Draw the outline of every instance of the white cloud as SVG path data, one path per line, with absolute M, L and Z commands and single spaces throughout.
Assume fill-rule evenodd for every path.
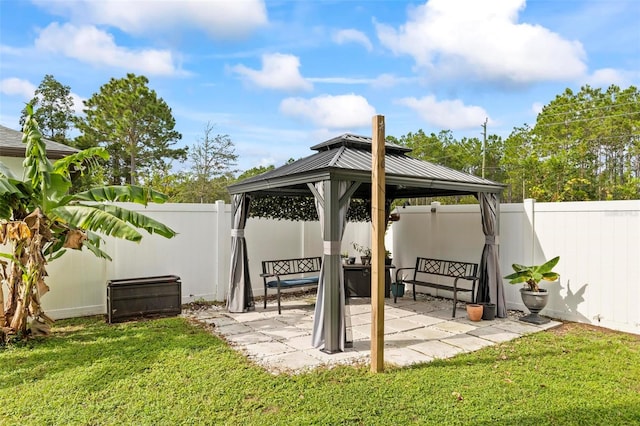
M 353 29 L 343 29 L 335 32 L 332 37 L 333 41 L 338 44 L 343 44 L 352 42 L 357 43 L 362 45 L 369 51 L 373 50 L 372 44 L 367 36 L 363 32 Z
M 403 84 L 411 83 L 415 83 L 418 79 L 414 77 L 409 78 L 407 77 L 397 77 L 391 74 L 385 74 L 387 73 L 379 75 L 372 83 L 372 86 L 376 88 L 388 88 Z
M 306 79 L 309 81 L 315 83 L 340 84 L 351 85 L 361 84 L 362 85 L 370 85 L 375 88 L 388 88 L 396 86 L 400 84 L 415 83 L 418 79 L 414 77 L 409 78 L 407 77 L 397 77 L 391 74 L 384 73 L 374 78 L 363 78 L 341 77 L 311 77 Z
M 76 94 L 72 92 L 70 94 L 71 98 L 72 96 L 73 105 L 73 109 L 75 113 L 75 114 L 80 115 L 84 114 L 83 110 L 84 108 L 84 103 L 83 103 L 85 99 Z
M 26 80 L 17 78 L 8 78 L 0 80 L 0 93 L 7 96 L 18 96 L 28 101 L 32 99 L 36 90 L 36 86 Z
M 367 78 L 338 77 L 311 77 L 306 80 L 315 83 L 340 84 L 350 85 L 363 84 L 371 84 L 375 82 L 375 79 Z
M 343 129 L 360 127 L 370 125 L 371 118 L 375 113 L 375 108 L 369 104 L 365 97 L 353 94 L 332 96 L 330 95 L 325 95 L 309 99 L 297 98 L 288 98 L 283 100 L 280 105 L 280 111 L 287 116 L 303 118 L 312 122 L 319 127 L 324 127 L 332 129 Z
M 585 83 L 597 87 L 607 87 L 613 84 L 619 86 L 625 86 L 629 84 L 629 74 L 631 73 L 610 68 L 603 68 L 595 71 L 587 77 Z
M 539 102 L 534 102 L 531 107 L 532 112 L 536 114 L 536 116 L 541 113 L 545 105 L 543 103 Z
M 196 0 L 167 1 L 83 0 L 62 1 L 36 0 L 38 5 L 54 13 L 70 18 L 74 23 L 107 25 L 118 28 L 128 33 L 137 34 L 166 32 L 178 28 L 196 28 L 209 33 L 212 37 L 222 39 L 244 37 L 268 23 L 266 7 L 263 0 L 210 1 Z
M 413 57 L 417 66 L 441 77 L 472 75 L 481 79 L 519 83 L 552 80 L 563 80 L 580 78 L 586 71 L 585 52 L 580 42 L 568 40 L 542 26 L 518 22 L 518 14 L 525 6 L 525 0 L 480 1 L 476 0 L 432 0 L 410 10 L 407 22 L 396 29 L 388 25 L 376 23 L 377 33 L 382 44 L 398 55 L 409 55 Z
M 132 50 L 116 45 L 113 36 L 93 26 L 77 26 L 67 23 L 63 25 L 54 22 L 42 30 L 35 42 L 36 49 L 62 54 L 69 57 L 98 66 L 106 66 L 122 68 L 147 74 L 160 75 L 173 75 L 179 73 L 174 64 L 174 59 L 171 51 L 154 49 Z
M 308 90 L 312 90 L 313 86 L 310 82 L 303 78 L 299 71 L 300 63 L 298 57 L 291 55 L 277 53 L 273 54 L 266 54 L 262 56 L 262 70 L 255 70 L 242 65 L 237 65 L 232 68 L 233 71 L 242 76 L 256 86 L 264 88 L 289 91 Z
M 487 112 L 481 107 L 477 106 L 468 106 L 459 100 L 448 100 L 438 101 L 432 94 L 419 99 L 412 97 L 400 99 L 394 102 L 398 104 L 406 106 L 414 110 L 428 123 L 432 125 L 443 129 L 454 130 L 472 128 L 481 125 L 488 116 Z

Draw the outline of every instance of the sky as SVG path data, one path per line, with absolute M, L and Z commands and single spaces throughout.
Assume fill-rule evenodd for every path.
M 372 116 L 384 115 L 387 135 L 398 137 L 421 129 L 427 133 L 451 130 L 455 138 L 482 137 L 482 125 L 487 119 L 487 133 L 507 137 L 515 127 L 534 123 L 541 108 L 569 88 L 575 92 L 585 85 L 605 88 L 614 83 L 623 88 L 640 85 L 640 0 L 440 0 L 418 1 L 382 0 L 359 1 L 167 0 L 0 0 L 0 124 L 19 130 L 19 114 L 47 73 L 71 89 L 77 112 L 82 113 L 83 103 L 112 78 L 124 78 L 128 72 L 148 77 L 150 87 L 171 107 L 181 139 L 176 146 L 191 146 L 201 141 L 208 122 L 213 126 L 213 134 L 228 135 L 235 145 L 239 171 L 258 166 L 276 165 L 312 154 L 311 146 L 345 133 L 371 136 Z M 175 170 L 189 165 L 173 163 Z

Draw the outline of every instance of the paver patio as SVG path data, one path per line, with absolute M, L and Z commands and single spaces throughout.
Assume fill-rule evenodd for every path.
M 283 299 L 282 315 L 278 315 L 276 302 L 269 303 L 264 310 L 260 302 L 254 311 L 243 313 L 230 313 L 220 307 L 212 306 L 205 309 L 185 311 L 182 315 L 212 326 L 214 333 L 227 340 L 229 344 L 272 373 L 296 373 L 324 365 L 368 363 L 370 359 L 371 327 L 371 303 L 369 298 L 350 298 L 348 304 L 347 339 L 354 343 L 342 353 L 327 354 L 312 346 L 311 339 L 315 296 Z M 403 366 L 428 362 L 438 358 L 446 358 L 517 338 L 521 336 L 559 326 L 561 322 L 553 321 L 539 326 L 519 321 L 520 312 L 510 312 L 508 317 L 487 321 L 473 322 L 468 319 L 462 302 L 458 307 L 455 318 L 451 318 L 451 301 L 417 293 L 417 302 L 411 296 L 400 298 L 395 304 L 389 298 L 385 302 L 384 358 L 387 363 Z

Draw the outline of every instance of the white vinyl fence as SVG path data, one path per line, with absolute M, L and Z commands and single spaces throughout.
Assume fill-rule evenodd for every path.
M 551 292 L 549 304 L 543 313 L 551 317 L 599 325 L 613 329 L 640 334 L 640 201 L 541 203 L 526 199 L 524 204 L 502 204 L 500 220 L 500 248 L 502 275 L 511 273 L 511 263 L 538 264 L 557 255 L 562 257 L 556 269 L 561 275 L 560 283 L 543 285 Z M 168 240 L 155 235 L 145 235 L 140 244 L 110 239 L 105 244 L 114 262 L 95 259 L 89 252 L 72 252 L 48 266 L 51 292 L 42 299 L 45 310 L 55 318 L 106 313 L 106 281 L 113 279 L 157 275 L 176 275 L 181 278 L 183 303 L 199 299 L 223 301 L 227 292 L 230 255 L 230 206 L 218 202 L 214 204 L 169 204 L 144 207 L 127 205 L 167 224 L 180 233 L 176 238 Z M 402 219 L 394 223 L 386 235 L 386 246 L 391 249 L 396 267 L 414 266 L 416 255 L 448 259 L 479 262 L 484 241 L 478 205 L 434 205 L 430 206 L 411 206 L 397 209 Z M 319 222 L 300 222 L 248 219 L 246 230 L 252 285 L 256 297 L 263 293 L 260 271 L 262 260 L 322 255 Z M 366 223 L 349 223 L 346 229 L 342 249 L 356 255 L 350 243 L 354 241 L 367 245 L 370 238 L 370 225 Z M 510 309 L 526 310 L 520 300 L 519 287 L 505 282 L 507 305 Z

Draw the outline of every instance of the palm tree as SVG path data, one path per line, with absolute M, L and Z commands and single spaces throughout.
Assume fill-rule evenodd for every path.
M 41 310 L 40 299 L 49 289 L 45 282 L 47 262 L 57 258 L 64 254 L 67 248 L 78 249 L 85 247 L 97 256 L 111 260 L 100 248 L 101 238 L 100 234 L 139 242 L 142 236 L 138 228 L 170 238 L 176 235 L 175 231 L 155 220 L 136 212 L 125 209 L 109 202 L 133 202 L 145 205 L 150 202 L 163 203 L 166 199 L 165 195 L 148 188 L 136 186 L 105 186 L 74 194 L 69 193 L 72 183 L 71 172 L 85 169 L 90 171 L 99 159 L 107 159 L 109 154 L 102 148 L 91 148 L 66 157 L 52 164 L 46 155 L 46 147 L 33 115 L 33 108 L 28 104 L 23 139 L 26 144 L 24 180 L 18 180 L 0 161 L 0 243 L 11 248 L 9 253 L 0 253 L 0 343 L 10 335 L 27 336 L 28 319 L 32 318 L 31 331 L 47 332 L 52 320 Z M 8 292 L 5 301 L 3 287 L 7 286 Z

